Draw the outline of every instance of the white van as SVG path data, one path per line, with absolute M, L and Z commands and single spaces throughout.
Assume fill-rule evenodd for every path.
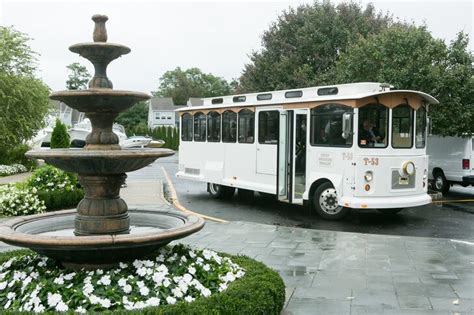
M 445 194 L 453 184 L 459 184 L 465 187 L 470 185 L 474 185 L 474 155 L 473 151 L 474 145 L 474 137 L 444 137 L 432 135 L 428 137 L 427 150 L 429 157 L 429 177 L 433 182 L 433 188 Z

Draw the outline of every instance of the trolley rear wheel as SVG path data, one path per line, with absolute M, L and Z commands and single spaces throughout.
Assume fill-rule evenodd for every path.
M 235 189 L 234 187 L 223 186 L 223 185 L 212 183 L 208 183 L 207 186 L 207 190 L 212 197 L 218 199 L 230 199 L 234 195 Z

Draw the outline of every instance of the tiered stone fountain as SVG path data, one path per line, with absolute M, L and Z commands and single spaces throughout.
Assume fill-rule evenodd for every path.
M 67 267 L 77 268 L 98 268 L 107 267 L 125 261 L 141 257 L 174 240 L 196 232 L 204 226 L 203 220 L 199 217 L 174 211 L 133 210 L 129 212 L 126 202 L 119 196 L 120 188 L 126 177 L 125 173 L 141 169 L 161 157 L 172 155 L 174 151 L 166 149 L 146 149 L 122 150 L 118 143 L 119 139 L 112 131 L 113 123 L 118 114 L 139 102 L 151 98 L 147 94 L 138 92 L 113 90 L 113 86 L 106 73 L 106 68 L 111 61 L 130 52 L 129 48 L 120 44 L 108 43 L 105 23 L 108 18 L 103 15 L 95 15 L 91 18 L 95 23 L 92 43 L 82 43 L 71 46 L 70 50 L 91 61 L 95 69 L 95 75 L 89 83 L 89 89 L 85 90 L 63 91 L 51 93 L 50 98 L 64 102 L 69 106 L 82 112 L 91 120 L 92 132 L 87 136 L 85 149 L 66 149 L 34 150 L 27 153 L 28 157 L 43 159 L 48 163 L 69 172 L 79 173 L 79 180 L 85 191 L 85 197 L 79 204 L 77 210 L 68 210 L 24 217 L 12 220 L 0 225 L 0 240 L 12 245 L 28 248 L 55 259 Z

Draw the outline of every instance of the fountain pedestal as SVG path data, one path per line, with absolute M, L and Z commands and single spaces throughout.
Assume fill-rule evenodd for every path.
M 0 224 L 0 240 L 12 245 L 26 247 L 57 260 L 65 266 L 80 269 L 102 268 L 114 265 L 121 261 L 130 260 L 141 257 L 172 241 L 199 231 L 204 225 L 204 221 L 199 217 L 175 211 L 153 211 L 137 209 L 129 213 L 127 204 L 120 197 L 120 188 L 126 177 L 126 173 L 145 167 L 159 158 L 175 154 L 169 149 L 145 149 L 121 150 L 118 139 L 112 130 L 113 123 L 118 114 L 139 102 L 151 98 L 148 94 L 138 92 L 112 90 L 113 86 L 106 73 L 107 65 L 115 59 L 130 52 L 130 48 L 119 44 L 107 43 L 107 32 L 105 28 L 106 16 L 96 14 L 92 19 L 96 23 L 93 36 L 94 42 L 77 44 L 70 47 L 71 51 L 79 54 L 93 63 L 95 70 L 94 76 L 89 83 L 89 89 L 85 90 L 55 92 L 50 95 L 51 99 L 58 100 L 83 113 L 91 120 L 92 132 L 87 136 L 85 149 L 79 150 L 58 149 L 29 151 L 26 155 L 32 158 L 38 158 L 63 170 L 79 174 L 79 180 L 85 191 L 85 197 L 78 205 L 76 211 L 63 211 L 19 218 Z

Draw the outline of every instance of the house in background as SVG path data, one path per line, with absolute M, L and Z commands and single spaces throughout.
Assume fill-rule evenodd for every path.
M 149 100 L 148 121 L 148 128 L 154 128 L 162 126 L 175 127 L 179 127 L 179 115 L 175 114 L 175 110 L 187 106 L 175 106 L 172 97 L 154 97 Z

